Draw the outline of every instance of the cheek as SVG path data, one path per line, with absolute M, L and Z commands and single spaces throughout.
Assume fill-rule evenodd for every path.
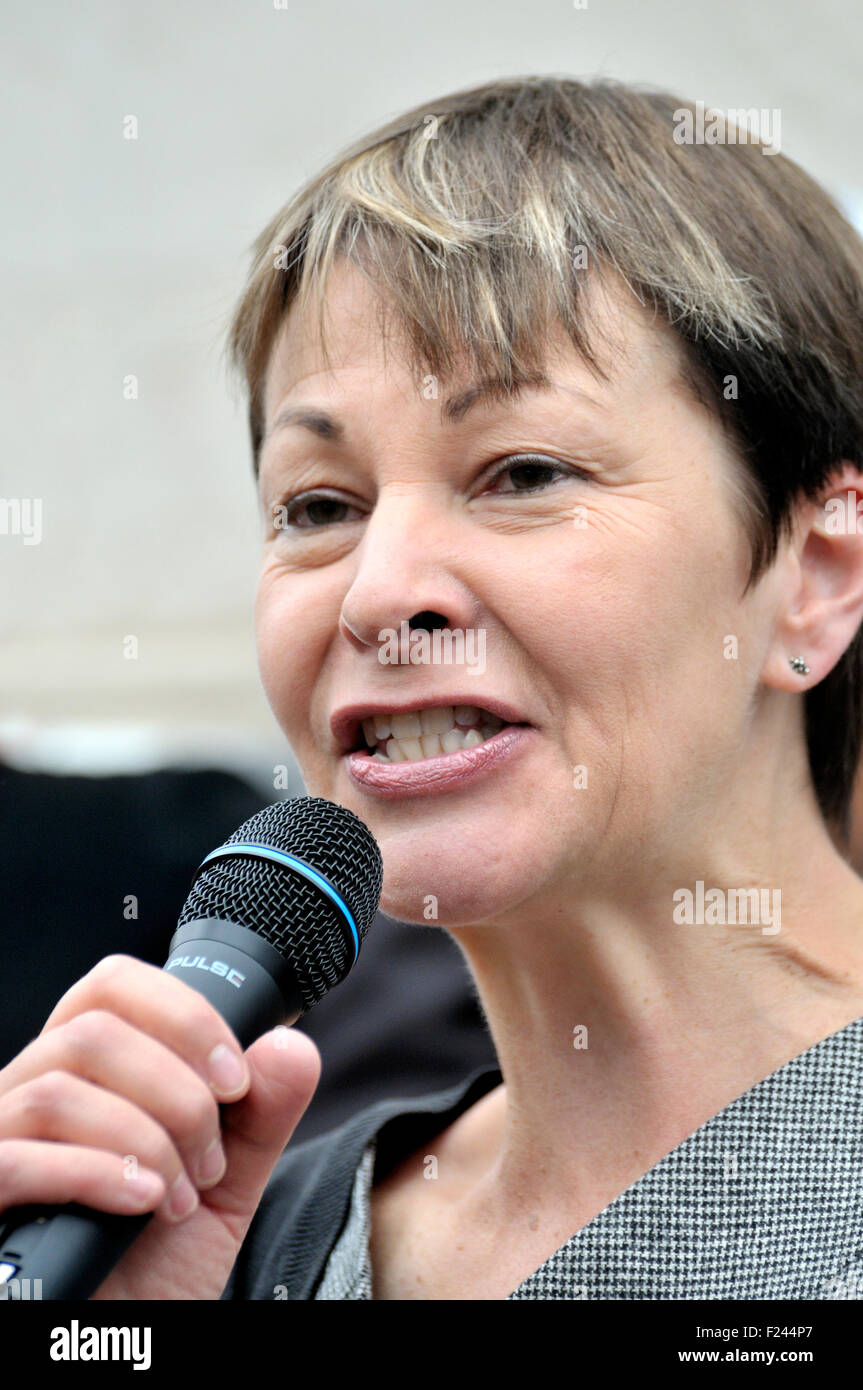
M 514 592 L 505 616 L 509 628 L 520 637 L 533 659 L 549 672 L 557 672 L 563 683 L 585 689 L 600 672 L 605 681 L 639 665 L 639 657 L 649 663 L 654 647 L 670 637 L 686 602 L 686 586 L 679 573 L 669 572 L 656 550 L 647 544 L 626 544 L 627 536 L 610 538 L 604 534 L 588 537 L 576 546 L 566 541 L 553 548 L 547 545 L 540 571 L 549 577 L 547 592 L 538 594 L 535 583 L 525 582 Z
M 307 719 L 310 695 L 316 670 L 320 667 L 322 633 L 316 605 L 312 600 L 304 601 L 300 585 L 281 581 L 266 572 L 261 576 L 255 602 L 255 631 L 258 663 L 263 686 L 270 706 L 283 730 L 290 735 L 292 730 L 298 730 Z
M 537 677 L 548 682 L 554 699 L 570 711 L 567 719 L 579 750 L 586 736 L 611 745 L 626 736 L 634 746 L 674 727 L 692 716 L 693 699 L 713 716 L 734 688 L 734 664 L 724 660 L 723 635 L 739 628 L 741 616 L 727 559 L 717 552 L 715 536 L 683 547 L 674 535 L 643 527 L 610 525 L 601 533 L 583 533 L 578 550 L 570 543 L 547 549 L 542 567 L 554 580 L 553 591 L 539 603 L 526 585 L 514 600 L 512 630 L 519 634 Z

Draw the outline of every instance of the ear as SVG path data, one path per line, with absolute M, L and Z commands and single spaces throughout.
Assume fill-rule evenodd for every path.
M 838 463 L 816 499 L 803 498 L 795 506 L 787 588 L 780 607 L 774 641 L 762 675 L 766 685 L 779 689 L 801 692 L 819 683 L 832 669 L 849 646 L 863 620 L 863 472 L 851 462 Z M 793 657 L 801 657 L 810 668 L 808 674 L 797 674 L 789 662 Z

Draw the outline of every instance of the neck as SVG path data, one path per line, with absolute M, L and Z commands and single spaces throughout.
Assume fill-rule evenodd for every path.
M 483 1200 L 512 1212 L 523 1199 L 534 1209 L 539 1187 L 550 1210 L 582 1211 L 586 1220 L 726 1104 L 816 1042 L 863 1015 L 863 884 L 834 846 L 814 805 L 803 803 L 792 826 L 784 818 L 773 845 L 762 839 L 756 857 L 745 843 L 727 844 L 722 853 L 688 852 L 633 884 L 582 884 L 510 919 L 452 930 L 470 966 L 495 1045 L 505 1084 L 476 1107 L 467 1148 Z M 781 889 L 781 919 L 730 922 L 730 887 L 766 890 L 748 903 L 776 905 L 775 890 Z M 695 920 L 673 920 L 681 886 L 691 890 Z M 721 891 L 697 921 L 697 881 Z

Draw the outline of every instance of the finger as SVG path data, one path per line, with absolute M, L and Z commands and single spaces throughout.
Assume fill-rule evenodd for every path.
M 219 1211 L 238 1241 L 242 1240 L 271 1172 L 313 1095 L 320 1077 L 321 1059 L 318 1049 L 307 1034 L 280 1026 L 257 1040 L 246 1052 L 252 1078 L 249 1091 L 244 1098 L 224 1108 L 222 1118 L 227 1170 L 221 1183 L 206 1194 L 207 1207 Z
M 124 955 L 113 955 L 104 958 L 62 997 L 43 1026 L 43 1035 L 78 1015 L 98 1008 L 115 1013 L 145 1033 L 158 1038 L 206 1079 L 221 1100 L 229 1100 L 243 1094 L 248 1084 L 248 1071 L 241 1047 L 231 1029 L 204 996 L 182 980 L 152 965 Z M 232 1055 L 237 1065 L 233 1077 L 226 1069 Z
M 67 1072 L 49 1071 L 7 1093 L 0 1101 L 0 1141 L 11 1138 L 45 1140 L 109 1151 L 124 1160 L 124 1171 L 134 1172 L 135 1165 L 157 1172 L 165 1182 L 166 1194 L 160 1213 L 170 1220 L 192 1211 L 197 1202 L 180 1155 L 168 1132 L 145 1112 L 123 1097 L 105 1090 Z M 224 1172 L 225 1159 L 221 1141 L 217 1139 L 213 1165 L 207 1175 L 191 1174 L 193 1181 L 202 1189 L 215 1185 Z
M 13 1139 L 0 1142 L 0 1191 L 3 1195 L 4 1210 L 21 1205 L 78 1202 L 99 1210 L 118 1213 L 139 1213 L 155 1209 L 165 1195 L 165 1183 L 158 1173 L 145 1168 L 129 1173 L 121 1158 L 103 1151 L 74 1145 L 60 1145 L 38 1140 Z
M 12 1090 L 50 1072 L 65 1072 L 125 1099 L 146 1113 L 171 1136 L 188 1177 L 194 1181 L 204 1170 L 199 1166 L 219 1153 L 220 1118 L 217 1100 L 209 1086 L 188 1064 L 163 1045 L 109 1012 L 93 1012 L 79 1015 L 35 1039 L 4 1069 L 1 1105 Z

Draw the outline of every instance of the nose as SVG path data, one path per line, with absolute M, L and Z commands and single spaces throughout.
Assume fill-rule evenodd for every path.
M 390 632 L 399 633 L 403 621 L 412 629 L 466 629 L 476 625 L 477 601 L 466 580 L 463 557 L 467 548 L 454 519 L 414 497 L 409 502 L 403 493 L 385 500 L 381 494 L 361 541 L 354 553 L 356 568 L 340 610 L 339 631 L 355 649 L 378 651 Z

